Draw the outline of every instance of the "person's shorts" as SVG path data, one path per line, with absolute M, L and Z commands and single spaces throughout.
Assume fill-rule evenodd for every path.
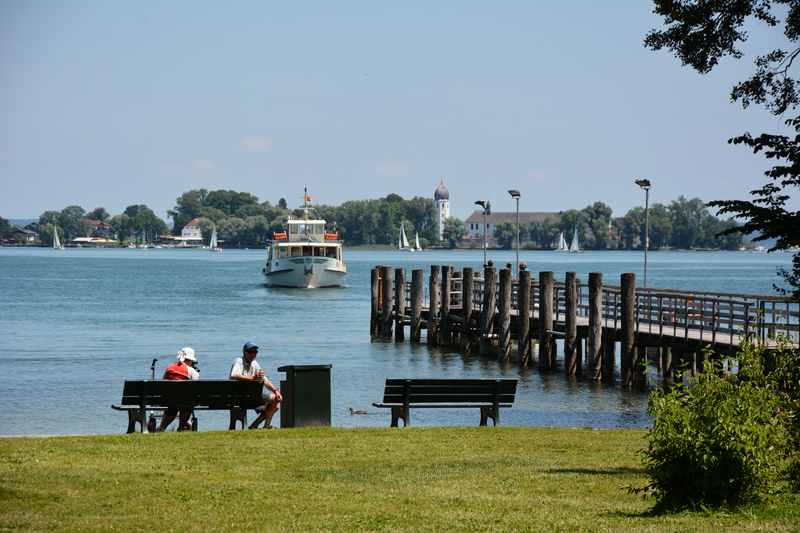
M 260 406 L 255 409 L 258 412 L 263 411 L 266 405 L 274 402 L 275 398 L 275 394 L 272 392 L 265 389 L 262 395 L 263 400 L 265 405 Z

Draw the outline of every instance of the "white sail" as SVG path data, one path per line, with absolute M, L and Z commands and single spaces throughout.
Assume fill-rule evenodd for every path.
M 406 234 L 404 230 L 404 225 L 401 224 L 401 227 L 399 243 L 399 250 L 414 250 L 410 246 Z
M 559 235 L 559 236 L 558 244 L 554 251 L 569 251 L 569 248 L 566 243 L 563 232 L 562 231 Z
M 415 232 L 415 249 L 418 251 L 422 251 L 422 249 L 420 245 L 418 234 L 419 233 Z
M 57 226 L 53 226 L 53 248 L 56 249 L 64 249 L 64 247 L 61 243 L 58 234 L 58 228 Z
M 218 244 L 217 232 L 215 226 L 212 231 L 212 232 L 209 244 L 209 248 L 210 250 L 215 251 L 219 249 Z
M 569 248 L 569 252 L 580 252 L 579 242 L 578 237 L 577 227 L 575 227 L 572 242 Z

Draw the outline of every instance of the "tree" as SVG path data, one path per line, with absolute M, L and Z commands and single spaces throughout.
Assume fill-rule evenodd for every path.
M 597 249 L 607 249 L 609 245 L 609 229 L 611 220 L 612 210 L 610 207 L 602 202 L 596 202 L 591 205 L 583 209 L 582 212 L 586 221 L 591 234 L 591 240 L 584 240 L 584 244 L 586 248 Z
M 466 227 L 464 222 L 459 219 L 452 217 L 445 219 L 443 231 L 443 241 L 451 248 L 455 248 L 463 239 L 466 234 Z
M 132 229 L 130 217 L 125 214 L 120 214 L 112 217 L 109 221 L 109 223 L 117 239 L 122 242 L 129 239 L 132 234 Z
M 60 211 L 49 210 L 42 213 L 39 218 L 39 224 L 42 225 L 46 224 L 57 225 L 59 222 Z
M 645 45 L 654 50 L 666 48 L 674 53 L 683 63 L 703 74 L 709 73 L 726 55 L 740 60 L 744 53 L 737 47 L 747 40 L 748 34 L 745 28 L 753 21 L 774 29 L 780 27 L 788 47 L 773 49 L 755 59 L 755 70 L 751 77 L 736 84 L 731 91 L 731 100 L 740 102 L 744 109 L 752 104 L 762 105 L 776 116 L 793 113 L 785 124 L 795 132 L 793 136 L 762 133 L 755 137 L 748 133 L 729 139 L 729 143 L 748 146 L 754 153 L 761 153 L 778 163 L 764 173 L 768 181 L 761 187 L 750 191 L 751 200 L 719 200 L 709 203 L 721 214 L 730 214 L 743 224 L 727 229 L 724 233 L 757 234 L 754 240 L 777 239 L 770 251 L 788 249 L 800 245 L 800 211 L 790 211 L 787 203 L 800 186 L 800 117 L 796 114 L 800 103 L 800 81 L 792 70 L 800 53 L 800 0 L 655 0 L 655 13 L 664 17 L 665 29 L 651 31 L 645 39 Z M 792 270 L 780 272 L 796 300 L 800 298 L 800 251 L 793 255 Z
M 506 222 L 496 225 L 493 236 L 499 247 L 503 249 L 510 249 L 514 246 L 516 239 L 516 228 L 515 224 Z
M 73 239 L 77 237 L 88 235 L 89 228 L 83 221 L 85 217 L 85 210 L 81 207 L 76 205 L 72 205 L 64 208 L 60 213 L 58 219 L 58 224 L 63 231 L 66 239 Z
M 201 216 L 200 210 L 205 204 L 205 199 L 209 192 L 205 189 L 198 189 L 186 192 L 176 199 L 176 206 L 172 209 L 168 211 L 168 215 L 173 219 L 173 231 L 178 234 L 186 224 L 193 219 Z
M 107 212 L 105 208 L 101 207 L 97 207 L 86 215 L 86 218 L 92 220 L 96 220 L 100 221 L 105 222 L 110 218 L 110 214 Z
M 285 198 L 280 198 L 277 205 L 279 208 L 284 210 L 288 209 L 288 207 L 287 202 Z
M 11 230 L 11 226 L 8 220 L 2 217 L 0 217 L 0 239 L 5 237 L 9 234 Z

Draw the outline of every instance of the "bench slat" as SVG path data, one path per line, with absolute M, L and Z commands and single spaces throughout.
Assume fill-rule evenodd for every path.
M 492 394 L 477 393 L 475 394 L 436 394 L 433 395 L 416 393 L 410 393 L 408 397 L 409 403 L 436 403 L 449 402 L 468 403 L 473 402 L 488 403 L 492 403 L 496 397 Z M 401 394 L 385 394 L 383 399 L 384 403 L 393 403 L 402 404 L 404 400 L 405 396 Z M 515 395 L 511 394 L 497 395 L 497 400 L 504 403 L 513 402 Z

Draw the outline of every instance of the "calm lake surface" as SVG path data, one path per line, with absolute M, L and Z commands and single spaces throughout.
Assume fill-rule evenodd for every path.
M 402 344 L 370 342 L 369 331 L 369 271 L 376 264 L 428 269 L 430 264 L 482 267 L 482 251 L 455 251 L 418 253 L 345 251 L 349 270 L 346 288 L 307 291 L 265 288 L 261 271 L 264 253 L 260 250 L 226 251 L 221 254 L 200 250 L 113 250 L 0 248 L 0 434 L 69 434 L 125 432 L 127 415 L 111 410 L 110 404 L 120 402 L 123 380 L 148 378 L 151 359 L 158 358 L 158 376 L 180 348 L 189 344 L 197 350 L 202 378 L 225 378 L 244 341 L 253 340 L 262 347 L 258 360 L 275 382 L 284 376 L 275 369 L 285 364 L 332 364 L 334 426 L 389 426 L 389 411 L 373 408 L 370 403 L 380 400 L 385 377 L 514 377 L 520 380 L 517 403 L 502 413 L 503 425 L 619 427 L 648 427 L 647 394 L 565 379 L 559 371 L 547 376 L 484 358 Z M 777 268 L 790 266 L 790 255 L 737 252 L 656 252 L 649 254 L 648 281 L 652 287 L 747 293 L 773 293 Z M 642 273 L 642 252 L 587 252 L 579 254 L 521 252 L 531 271 L 552 270 L 562 279 L 565 271 L 576 271 L 584 283 L 590 270 L 602 272 L 607 283 L 618 284 L 621 272 Z M 414 425 L 478 425 L 478 410 L 417 410 L 412 413 Z M 200 430 L 227 428 L 227 413 L 200 412 Z M 515 261 L 513 251 L 488 253 L 497 265 Z M 349 407 L 368 410 L 368 415 L 350 416 Z

